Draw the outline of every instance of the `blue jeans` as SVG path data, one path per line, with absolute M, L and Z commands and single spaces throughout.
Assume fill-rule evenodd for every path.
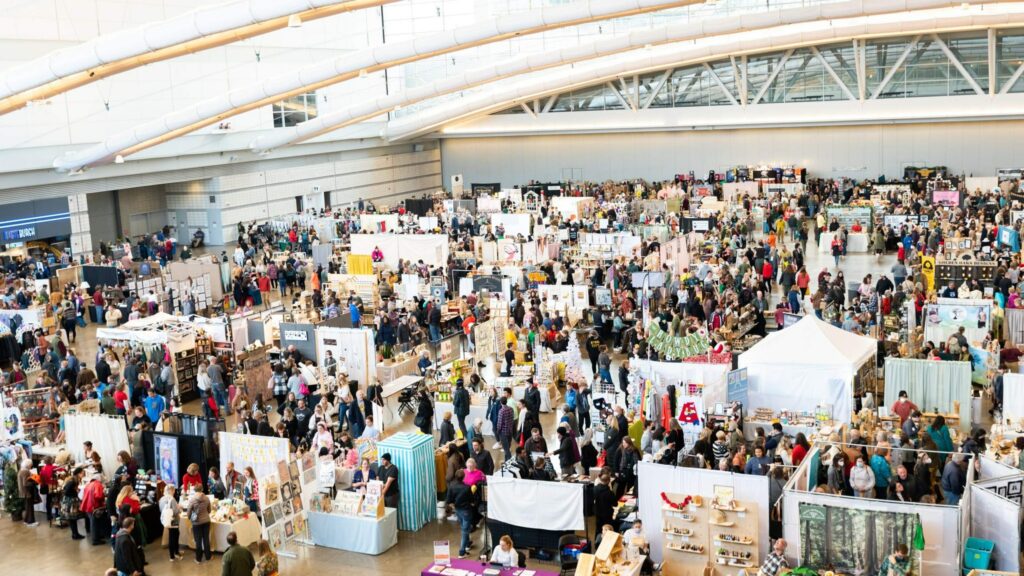
M 219 407 L 226 408 L 228 404 L 226 391 L 223 386 L 213 385 L 212 389 L 214 397 L 216 403 Z
M 472 510 L 465 510 L 457 508 L 456 507 L 455 512 L 459 522 L 461 530 L 461 540 L 459 552 L 459 556 L 463 556 L 467 554 L 470 546 L 470 535 L 472 528 Z
M 943 490 L 944 501 L 945 500 L 944 504 L 954 506 L 958 506 L 961 496 L 945 490 Z
M 431 341 L 439 341 L 441 338 L 440 326 L 433 324 L 429 324 L 428 328 Z

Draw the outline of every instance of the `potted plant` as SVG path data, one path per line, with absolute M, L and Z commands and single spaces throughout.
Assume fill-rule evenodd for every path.
M 25 503 L 24 499 L 18 493 L 18 481 L 17 477 L 18 471 L 15 464 L 11 461 L 4 469 L 4 510 L 11 515 L 12 520 L 17 521 L 21 521 L 23 515 Z

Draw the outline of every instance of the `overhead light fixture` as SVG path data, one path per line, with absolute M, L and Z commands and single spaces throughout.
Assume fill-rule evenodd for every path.
M 292 14 L 288 20 L 288 27 L 293 28 L 297 28 L 302 26 L 303 22 L 300 15 L 296 14 Z
M 122 164 L 126 161 L 125 160 L 123 156 L 119 154 L 115 156 L 114 163 L 117 164 Z

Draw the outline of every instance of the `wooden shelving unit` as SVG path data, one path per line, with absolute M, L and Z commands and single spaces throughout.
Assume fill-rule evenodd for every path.
M 741 570 L 746 570 L 748 574 L 756 572 L 759 566 L 758 517 L 755 503 L 733 500 L 732 506 L 723 506 L 712 502 L 708 525 L 710 542 L 710 557 L 715 569 L 715 574 L 721 576 L 737 574 Z M 723 559 L 726 563 L 720 563 Z
M 699 506 L 689 505 L 686 510 L 680 511 L 663 503 L 661 528 L 664 537 L 662 574 L 666 576 L 704 576 L 706 567 L 711 567 L 715 576 L 734 576 L 744 569 L 749 574 L 755 574 L 759 565 L 758 516 L 754 503 L 733 500 L 732 506 L 720 505 L 707 498 Z M 683 502 L 685 495 L 667 494 L 668 498 L 674 502 Z
M 662 504 L 662 524 L 660 528 L 663 533 L 663 565 L 661 573 L 665 576 L 701 576 L 708 563 L 709 546 L 707 525 L 708 517 L 707 503 L 702 501 L 699 507 L 692 502 L 683 510 L 678 510 L 666 504 Z M 666 494 L 669 500 L 676 502 L 683 502 L 687 496 L 679 494 Z

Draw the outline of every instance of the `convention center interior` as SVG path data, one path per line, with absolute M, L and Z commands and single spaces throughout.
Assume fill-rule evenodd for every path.
M 1024 576 L 1024 188 L 1024 0 L 0 0 L 0 440 L 0 571 L 12 574 L 130 576 Z

